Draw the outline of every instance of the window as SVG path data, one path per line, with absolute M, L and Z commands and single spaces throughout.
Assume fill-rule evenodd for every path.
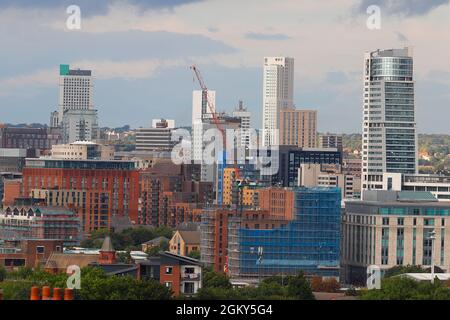
M 36 249 L 36 253 L 39 254 L 44 254 L 45 252 L 45 247 L 43 246 L 37 246 Z
M 185 282 L 184 285 L 184 293 L 187 294 L 192 294 L 196 293 L 194 291 L 194 283 L 192 282 Z
M 194 268 L 192 267 L 186 267 L 185 269 L 185 273 L 188 274 L 194 274 L 195 272 Z
M 165 274 L 169 275 L 173 274 L 173 267 L 169 266 L 170 267 L 166 267 L 165 270 Z
M 25 259 L 5 259 L 4 261 L 4 265 L 7 266 L 14 267 L 25 266 Z
M 172 288 L 172 282 L 168 281 L 169 282 L 165 282 L 165 286 L 170 289 Z

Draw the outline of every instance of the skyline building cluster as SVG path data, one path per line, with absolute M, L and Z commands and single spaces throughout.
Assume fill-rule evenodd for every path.
M 297 274 L 300 269 L 309 277 L 332 277 L 346 284 L 362 284 L 368 265 L 376 264 L 383 270 L 406 264 L 429 266 L 433 263 L 450 272 L 449 244 L 450 176 L 418 173 L 418 147 L 413 54 L 409 48 L 370 51 L 364 55 L 361 154 L 348 154 L 343 145 L 343 137 L 338 134 L 317 132 L 318 112 L 312 108 L 296 109 L 293 98 L 294 78 L 294 57 L 265 57 L 263 67 L 263 121 L 255 147 L 251 125 L 252 115 L 241 100 L 230 114 L 217 112 L 216 91 L 207 89 L 198 70 L 194 68 L 202 89 L 192 92 L 192 122 L 190 140 L 174 141 L 176 123 L 160 114 L 147 128 L 138 128 L 128 145 L 103 140 L 99 133 L 97 111 L 94 107 L 92 71 L 60 66 L 60 109 L 51 113 L 49 129 L 14 128 L 0 127 L 0 186 L 2 205 L 0 209 L 0 234 L 11 240 L 15 234 L 25 238 L 28 233 L 48 239 L 43 214 L 50 216 L 57 213 L 62 220 L 50 234 L 77 224 L 69 234 L 61 231 L 58 240 L 75 245 L 103 228 L 115 232 L 137 226 L 172 228 L 176 235 L 169 247 L 176 256 L 165 257 L 188 264 L 188 271 L 175 277 L 182 278 L 183 285 L 175 283 L 166 270 L 158 279 L 168 287 L 177 287 L 176 292 L 196 292 L 201 282 L 197 275 L 204 265 L 245 283 L 256 284 L 266 277 Z M 236 132 L 232 142 L 233 151 L 244 150 L 242 163 L 235 157 L 231 162 L 219 139 L 206 135 L 211 128 L 222 134 L 230 128 Z M 139 252 L 140 260 L 136 259 L 127 267 L 137 278 L 154 268 L 171 268 Z M 174 162 L 172 151 L 177 142 L 187 143 L 191 162 Z M 265 150 L 277 169 L 269 174 L 264 167 L 251 162 L 253 156 L 258 157 Z M 440 242 L 435 255 L 431 238 L 434 233 Z M 197 260 L 183 256 L 198 250 Z M 115 264 L 115 252 L 110 249 L 109 261 Z M 210 163 L 204 154 L 211 151 L 214 162 Z M 21 233 L 18 224 L 25 221 L 27 228 Z M 213 141 L 215 150 L 206 148 Z M 59 139 L 52 136 L 60 131 Z

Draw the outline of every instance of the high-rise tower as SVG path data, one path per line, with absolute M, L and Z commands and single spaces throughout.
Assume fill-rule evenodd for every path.
M 77 141 L 87 140 L 88 141 L 96 139 L 98 133 L 97 112 L 94 108 L 93 101 L 93 85 L 92 72 L 89 70 L 71 70 L 69 65 L 60 65 L 60 81 L 59 86 L 60 90 L 59 103 L 59 124 L 63 130 L 63 139 L 64 143 L 71 143 Z
M 417 137 L 415 111 L 415 98 L 412 49 L 408 48 L 400 49 L 379 50 L 371 52 L 365 54 L 364 77 L 364 102 L 362 154 L 362 189 L 381 189 L 383 184 L 383 172 L 408 173 L 416 174 L 418 169 L 417 148 Z
M 293 94 L 294 72 L 294 59 L 286 57 L 266 57 L 264 65 L 263 86 L 263 127 L 262 142 L 264 146 L 277 145 L 279 144 L 279 137 L 276 133 L 280 128 L 280 110 L 286 108 L 293 108 Z

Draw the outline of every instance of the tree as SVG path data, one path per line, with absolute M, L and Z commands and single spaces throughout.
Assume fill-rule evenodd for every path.
M 161 236 L 171 239 L 173 230 L 165 226 L 154 228 L 139 226 L 140 227 L 126 229 L 119 233 L 110 231 L 109 229 L 100 229 L 92 232 L 90 238 L 83 240 L 81 244 L 82 247 L 97 248 L 101 247 L 104 239 L 106 236 L 110 236 L 113 245 L 116 250 L 139 250 L 142 243 L 149 241 Z
M 203 275 L 203 288 L 219 288 L 228 289 L 233 288 L 229 279 L 225 274 L 219 273 L 212 271 L 204 270 Z
M 138 280 L 129 276 L 108 276 L 100 269 L 93 267 L 87 267 L 82 269 L 81 281 L 82 285 L 80 290 L 76 292 L 76 298 L 84 300 L 166 300 L 171 299 L 172 294 L 169 289 L 155 280 Z
M 382 280 L 381 289 L 367 290 L 362 292 L 361 299 L 368 300 L 437 300 L 435 299 L 444 300 L 450 300 L 450 290 L 446 285 L 437 279 L 432 285 L 430 281 L 416 281 L 416 280 L 404 277 L 390 277 Z
M 166 251 L 169 249 L 169 245 L 167 241 L 162 241 L 160 244 L 160 245 L 152 247 L 147 249 L 146 252 L 149 256 L 156 256 L 162 251 Z
M 116 254 L 117 260 L 122 263 L 132 264 L 132 258 L 129 250 L 125 252 L 120 252 Z
M 420 266 L 412 265 L 408 265 L 404 266 L 395 266 L 385 271 L 384 277 L 387 278 L 395 276 L 406 273 L 425 273 L 426 271 L 425 269 Z
M 154 280 L 138 280 L 129 276 L 123 276 L 107 275 L 101 269 L 93 267 L 86 267 L 81 270 L 81 289 L 75 291 L 75 298 L 82 300 L 165 300 L 170 299 L 172 294 L 168 288 Z M 28 270 L 23 269 L 27 271 L 15 272 L 13 275 L 15 280 L 0 282 L 0 286 L 4 291 L 5 300 L 28 300 L 32 286 L 45 286 L 65 288 L 68 275 L 64 273 L 60 274 L 51 274 L 41 270 L 37 270 L 28 274 Z
M 195 250 L 191 251 L 188 255 L 188 257 L 199 260 L 201 257 L 200 251 L 198 250 Z
M 309 282 L 305 278 L 303 273 L 297 274 L 299 275 L 289 277 L 288 282 L 288 284 L 287 288 L 289 296 L 301 300 L 313 300 L 315 299 L 310 286 Z
M 6 269 L 2 266 L 0 266 L 0 282 L 3 282 L 6 278 L 7 274 Z

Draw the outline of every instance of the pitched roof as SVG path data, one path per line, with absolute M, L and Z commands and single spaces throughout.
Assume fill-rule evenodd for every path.
M 178 231 L 181 236 L 187 245 L 188 244 L 200 244 L 200 232 L 198 231 Z
M 113 252 L 115 251 L 112 244 L 111 239 L 109 236 L 106 236 L 103 242 L 102 246 L 100 250 L 102 252 Z
M 45 268 L 58 269 L 65 269 L 72 265 L 76 265 L 81 268 L 89 265 L 90 264 L 98 261 L 99 256 L 95 254 L 72 254 L 56 253 L 52 253 L 48 259 L 46 263 Z
M 163 236 L 159 236 L 161 237 L 158 237 L 143 243 L 144 244 L 154 244 L 159 245 L 161 242 L 166 241 L 167 241 L 168 243 L 169 239 Z
M 178 261 L 181 263 L 187 264 L 190 265 L 201 265 L 201 263 L 199 260 L 185 256 L 184 256 L 169 252 L 170 251 L 167 251 L 163 252 L 159 252 L 159 256 L 163 258 L 179 260 Z

